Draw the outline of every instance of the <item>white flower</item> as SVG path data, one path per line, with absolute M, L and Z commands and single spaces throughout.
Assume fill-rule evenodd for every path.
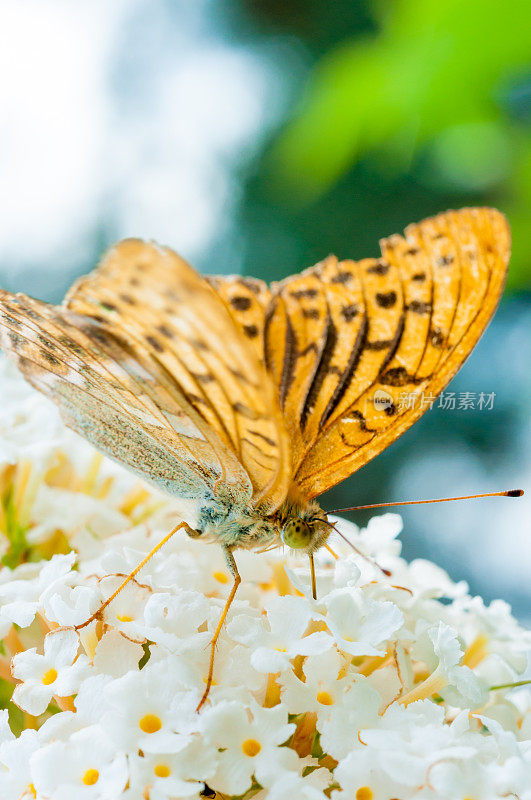
M 134 670 L 107 684 L 104 689 L 104 695 L 108 708 L 103 715 L 102 724 L 117 746 L 129 751 L 176 753 L 190 741 L 190 732 L 197 726 L 199 719 L 195 711 L 200 698 L 200 693 L 185 688 L 179 680 L 177 663 L 168 658 L 158 663 L 149 663 L 142 671 Z
M 204 788 L 204 782 L 196 780 L 184 780 L 181 776 L 184 764 L 182 754 L 149 754 L 141 755 L 133 754 L 130 758 L 130 781 L 132 789 L 138 789 L 142 796 L 149 796 L 150 800 L 173 800 L 174 798 L 197 797 L 198 793 Z M 214 763 L 215 765 L 215 753 L 213 753 Z
M 368 746 L 353 751 L 340 763 L 334 772 L 334 777 L 342 789 L 333 795 L 334 800 L 389 800 L 393 798 L 400 798 L 400 800 L 409 800 L 415 796 L 416 792 L 402 781 L 396 781 L 382 771 L 376 754 Z M 452 795 L 447 795 L 445 799 L 449 800 Z
M 139 625 L 139 630 L 150 640 L 163 645 L 170 651 L 185 652 L 196 647 L 205 648 L 209 640 L 209 634 L 204 630 L 199 632 L 200 628 L 206 623 L 211 615 L 210 605 L 206 597 L 199 592 L 176 589 L 175 593 L 163 592 L 158 592 L 150 596 L 145 604 L 143 625 Z
M 323 601 L 327 610 L 325 620 L 333 636 L 335 642 L 340 649 L 355 656 L 364 655 L 382 655 L 386 651 L 380 647 L 396 633 L 403 623 L 403 616 L 400 610 L 394 603 L 387 601 L 382 602 L 368 599 L 361 588 L 344 587 L 331 592 Z
M 77 657 L 79 639 L 75 631 L 58 629 L 47 635 L 44 641 L 44 655 L 37 654 L 35 647 L 18 654 L 13 658 L 12 669 L 13 676 L 22 681 L 13 691 L 13 701 L 27 712 L 37 716 L 45 711 L 53 696 L 67 697 L 75 693 L 84 677 L 88 675 L 88 659 L 84 656 Z
M 0 745 L 0 798 L 19 798 L 27 789 L 30 782 L 29 774 L 29 761 L 32 754 L 37 751 L 40 745 L 38 734 L 33 730 L 24 730 L 19 737 L 15 738 L 11 732 L 9 738 L 4 739 Z M 7 724 L 7 711 L 5 711 L 6 717 L 5 724 Z
M 400 703 L 408 703 L 442 692 L 451 695 L 454 704 L 461 704 L 461 696 L 475 707 L 479 707 L 486 699 L 486 694 L 475 674 L 469 667 L 460 665 L 464 652 L 458 640 L 456 632 L 441 621 L 437 626 L 429 627 L 426 632 L 427 637 L 433 649 L 431 654 L 429 648 L 425 647 L 426 639 L 419 639 L 414 649 L 415 653 L 422 654 L 425 661 L 433 663 L 433 656 L 437 661 L 437 667 L 425 681 L 400 698 Z
M 94 725 L 74 733 L 67 741 L 56 741 L 46 745 L 33 755 L 30 759 L 32 780 L 39 797 L 51 797 L 56 800 L 115 800 L 124 788 L 128 777 L 127 762 L 124 754 L 116 751 L 102 727 Z
M 350 676 L 339 677 L 340 671 L 346 664 L 335 650 L 329 650 L 323 654 L 317 655 L 310 658 L 305 662 L 303 680 L 290 671 L 282 674 L 279 679 L 282 689 L 282 702 L 291 714 L 301 714 L 309 711 L 317 714 L 317 720 L 318 728 L 327 719 L 333 718 L 345 700 L 346 694 L 352 684 L 352 680 Z
M 110 630 L 104 634 L 98 643 L 93 660 L 93 665 L 96 671 L 117 678 L 132 670 L 136 670 L 139 662 L 145 654 L 141 644 L 130 640 L 118 630 Z
M 14 571 L 12 580 L 8 580 L 9 570 L 4 571 L 5 580 L 0 585 L 0 601 L 2 605 L 1 612 L 2 617 L 24 628 L 29 626 L 33 620 L 46 592 L 51 591 L 64 580 L 65 576 L 70 575 L 72 567 L 76 559 L 76 555 L 73 551 L 66 555 L 54 555 L 49 561 L 36 565 L 22 565 Z M 22 576 L 26 566 L 35 571 L 35 575 L 17 578 Z
M 277 780 L 280 773 L 296 767 L 298 759 L 294 751 L 278 746 L 284 743 L 295 730 L 295 725 L 288 723 L 286 710 L 281 707 L 264 709 L 253 703 L 249 709 L 239 702 L 222 702 L 216 706 L 205 711 L 201 717 L 201 729 L 207 742 L 220 748 L 218 765 L 211 784 L 222 792 L 239 795 L 246 791 L 251 785 L 253 774 L 262 786 L 269 787 Z
M 228 626 L 228 633 L 234 640 L 252 647 L 251 663 L 255 669 L 264 672 L 278 672 L 288 668 L 291 659 L 297 655 L 309 655 L 316 654 L 328 649 L 330 637 L 323 632 L 317 632 L 305 635 L 306 630 L 312 616 L 307 603 L 301 598 L 288 596 L 272 598 L 265 605 L 268 628 L 260 620 L 243 614 L 234 618 Z

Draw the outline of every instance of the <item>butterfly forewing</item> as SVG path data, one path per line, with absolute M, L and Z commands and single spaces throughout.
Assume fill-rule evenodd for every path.
M 169 394 L 163 394 L 161 387 L 154 401 L 151 391 L 152 379 L 139 355 L 104 330 L 100 323 L 25 297 L 2 293 L 0 300 L 0 328 L 2 346 L 12 354 L 21 370 L 30 382 L 56 402 L 66 423 L 106 453 L 170 493 L 194 497 L 205 496 L 219 481 L 223 481 L 234 502 L 246 503 L 253 492 L 248 477 L 232 453 L 219 441 L 215 450 Z
M 177 390 L 204 420 L 209 430 L 215 432 L 235 454 L 252 481 L 255 500 L 273 509 L 284 499 L 291 475 L 288 440 L 274 387 L 247 336 L 242 336 L 227 307 L 210 285 L 172 251 L 136 240 L 126 240 L 112 249 L 97 270 L 74 287 L 65 301 L 68 308 L 80 314 L 100 317 L 109 331 L 117 331 L 128 338 L 134 350 L 148 350 L 151 360 L 149 372 L 155 380 L 175 386 Z

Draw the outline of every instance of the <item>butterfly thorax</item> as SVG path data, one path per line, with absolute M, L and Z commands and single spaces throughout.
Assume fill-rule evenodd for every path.
M 326 519 L 326 515 L 315 501 L 306 502 L 286 500 L 273 514 L 266 515 L 258 508 L 250 505 L 243 508 L 234 507 L 230 508 L 221 504 L 210 503 L 202 507 L 199 513 L 198 526 L 205 538 L 217 541 L 223 545 L 233 548 L 252 549 L 263 549 L 284 544 L 295 549 L 313 552 L 320 548 L 326 541 L 330 532 L 330 526 Z

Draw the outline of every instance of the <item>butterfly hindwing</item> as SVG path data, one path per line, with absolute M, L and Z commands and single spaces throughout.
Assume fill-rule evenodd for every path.
M 394 441 L 422 415 L 457 371 L 480 337 L 495 310 L 504 287 L 510 248 L 509 230 L 504 216 L 490 209 L 465 209 L 458 212 L 450 212 L 409 227 L 404 237 L 395 236 L 382 242 L 382 260 L 399 271 L 403 294 L 402 311 L 403 321 L 385 359 L 372 381 L 346 409 L 326 426 L 311 447 L 295 478 L 302 492 L 311 497 L 326 491 L 366 463 Z M 369 315 L 369 342 L 372 320 Z M 358 382 L 354 374 L 353 387 Z

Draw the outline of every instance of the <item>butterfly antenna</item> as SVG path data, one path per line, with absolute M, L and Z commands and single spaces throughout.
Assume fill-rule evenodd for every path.
M 361 551 L 338 529 L 335 524 L 324 518 L 316 518 L 320 521 L 330 526 L 359 556 L 372 565 L 377 567 L 386 577 L 390 577 L 392 573 L 388 570 L 382 567 L 372 558 Z M 330 514 L 334 512 L 326 512 Z
M 429 504 L 462 500 L 475 499 L 493 497 L 521 497 L 524 493 L 524 489 L 515 489 L 511 490 L 464 496 L 422 500 L 400 501 L 372 504 L 338 509 L 326 512 L 332 514 L 348 511 L 366 510 L 369 509 L 408 505 Z

